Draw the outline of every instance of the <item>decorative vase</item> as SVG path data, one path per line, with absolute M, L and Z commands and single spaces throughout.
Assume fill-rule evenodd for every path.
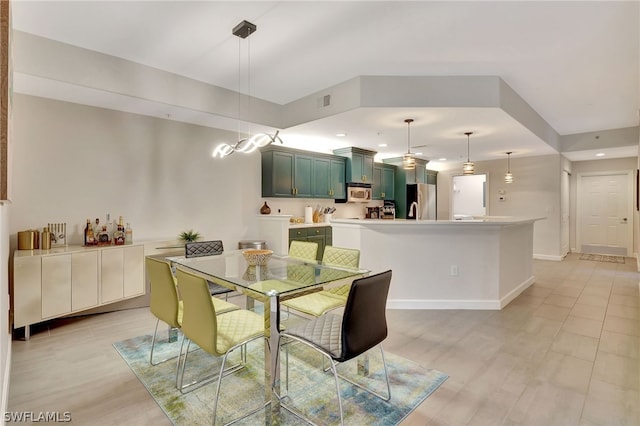
M 269 206 L 268 207 L 266 200 L 264 204 L 260 209 L 260 213 L 263 214 L 270 214 L 271 212 L 271 210 Z

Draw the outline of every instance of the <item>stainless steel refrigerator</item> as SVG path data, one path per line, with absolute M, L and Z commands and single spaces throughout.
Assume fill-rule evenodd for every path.
M 421 184 L 407 184 L 407 219 L 428 220 L 436 220 L 436 206 L 437 202 L 436 197 L 436 184 Z

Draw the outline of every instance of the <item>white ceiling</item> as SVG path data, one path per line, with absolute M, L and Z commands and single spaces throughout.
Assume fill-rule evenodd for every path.
M 291 2 L 149 1 L 71 1 L 67 2 L 14 0 L 11 8 L 14 29 L 115 56 L 233 90 L 247 91 L 247 70 L 251 71 L 250 95 L 283 105 L 360 75 L 415 76 L 499 76 L 561 135 L 638 126 L 640 102 L 640 11 L 639 2 L 581 1 L 496 2 L 418 1 L 295 1 Z M 471 139 L 471 158 L 477 160 L 505 157 L 504 151 L 514 151 L 513 157 L 548 154 L 555 151 L 502 110 L 493 108 L 383 109 L 359 109 L 284 130 L 281 137 L 294 146 L 298 135 L 321 151 L 346 144 L 371 149 L 392 157 L 407 151 L 406 117 L 416 119 L 411 128 L 411 143 L 424 159 L 458 161 L 467 155 L 465 131 L 475 131 Z M 158 116 L 171 113 L 173 119 L 208 124 L 202 117 L 190 117 L 186 111 L 161 111 L 149 101 L 125 106 L 98 93 L 76 91 L 73 101 Z M 71 90 L 55 90 L 37 79 L 16 79 L 16 91 L 50 97 L 70 97 Z M 231 34 L 231 29 L 245 18 L 259 27 L 250 38 L 250 54 L 246 43 Z M 613 150 L 609 157 L 637 155 L 638 147 Z M 335 138 L 336 132 L 347 132 L 346 138 Z M 381 141 L 390 145 L 385 148 L 377 146 Z M 575 159 L 584 154 L 571 153 Z

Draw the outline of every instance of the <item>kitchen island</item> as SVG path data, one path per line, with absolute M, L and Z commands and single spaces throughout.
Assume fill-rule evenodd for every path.
M 330 223 L 333 228 L 333 245 L 359 249 L 361 253 L 361 267 L 376 272 L 392 268 L 393 276 L 387 307 L 399 309 L 501 309 L 534 282 L 533 267 L 533 228 L 535 221 L 540 218 L 487 217 L 482 219 L 457 221 L 429 220 L 382 220 L 335 219 Z

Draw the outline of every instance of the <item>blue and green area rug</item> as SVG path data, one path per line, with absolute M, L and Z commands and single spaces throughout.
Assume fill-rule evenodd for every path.
M 341 379 L 341 393 L 346 425 L 397 425 L 444 382 L 448 376 L 438 371 L 427 369 L 415 363 L 390 353 L 385 354 L 391 385 L 391 400 L 386 402 Z M 149 364 L 151 334 L 114 343 L 115 348 L 174 424 L 179 425 L 211 424 L 213 402 L 216 382 L 211 382 L 184 395 L 175 388 L 176 359 L 154 366 Z M 303 414 L 317 425 L 339 424 L 339 413 L 335 391 L 335 383 L 331 372 L 323 372 L 321 355 L 301 344 L 290 344 L 289 349 L 289 391 L 283 401 L 288 406 Z M 263 341 L 256 341 L 249 345 L 247 366 L 241 370 L 223 378 L 216 424 L 226 423 L 265 404 Z M 339 373 L 384 394 L 386 388 L 379 349 L 375 348 L 370 351 L 368 376 L 357 375 L 357 360 L 339 365 Z M 219 368 L 219 360 L 199 349 L 189 353 L 189 362 L 185 376 L 185 383 L 215 374 Z M 154 359 L 162 359 L 178 353 L 179 342 L 167 342 L 166 334 L 154 353 Z M 303 425 L 308 424 L 282 409 L 279 425 Z M 241 425 L 265 424 L 265 409 L 237 423 Z M 286 375 L 283 363 L 282 383 L 283 393 Z

